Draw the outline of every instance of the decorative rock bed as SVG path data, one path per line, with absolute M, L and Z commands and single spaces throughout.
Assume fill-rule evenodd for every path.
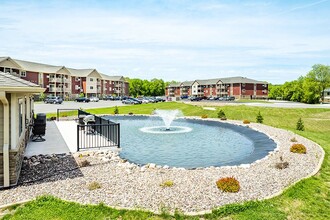
M 258 200 L 268 198 L 281 193 L 283 189 L 303 178 L 313 175 L 319 170 L 324 157 L 324 151 L 319 145 L 307 139 L 288 131 L 271 127 L 265 125 L 252 123 L 247 126 L 253 129 L 265 133 L 277 143 L 277 148 L 266 157 L 251 164 L 245 164 L 238 166 L 232 166 L 199 168 L 192 170 L 187 170 L 183 168 L 175 168 L 153 164 L 138 166 L 120 158 L 116 152 L 105 150 L 75 153 L 71 155 L 48 155 L 25 158 L 20 179 L 21 186 L 0 191 L 0 206 L 9 203 L 14 203 L 23 200 L 32 199 L 39 195 L 51 194 L 60 198 L 85 204 L 89 203 L 96 204 L 102 202 L 108 205 L 129 208 L 141 208 L 157 212 L 163 207 L 173 210 L 178 209 L 188 214 L 194 214 L 207 211 L 222 205 L 250 200 Z M 215 184 L 220 177 L 234 176 L 240 183 L 240 191 L 236 193 L 225 193 L 220 191 Z M 295 154 L 290 152 L 292 138 L 296 138 L 297 142 L 305 145 L 307 149 L 307 154 Z M 87 186 L 92 182 L 100 183 L 101 188 L 90 191 Z M 286 168 L 280 169 L 276 168 L 276 164 L 283 161 L 289 163 Z M 165 181 L 172 181 L 173 185 L 169 187 L 160 186 Z M 227 121 L 221 123 L 232 123 L 243 126 L 243 122 L 233 121 Z M 89 161 L 90 166 L 81 167 L 83 160 Z

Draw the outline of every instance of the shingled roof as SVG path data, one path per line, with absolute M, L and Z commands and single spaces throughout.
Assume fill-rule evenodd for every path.
M 22 67 L 22 69 L 26 70 L 27 71 L 37 72 L 50 73 L 55 73 L 62 69 L 62 68 L 66 68 L 63 66 L 56 66 L 52 65 L 44 64 L 33 62 L 25 61 L 21 60 L 13 59 L 16 63 Z
M 0 72 L 0 91 L 3 91 L 8 92 L 6 91 L 17 92 L 36 93 L 40 93 L 45 91 L 45 88 L 42 88 L 38 85 L 20 78 L 10 74 L 6 73 Z

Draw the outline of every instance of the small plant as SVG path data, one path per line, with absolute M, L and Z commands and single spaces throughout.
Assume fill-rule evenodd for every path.
M 294 137 L 289 140 L 292 142 L 297 142 L 297 139 Z
M 304 124 L 301 118 L 299 118 L 296 125 L 296 130 L 303 131 L 304 131 Z
M 174 184 L 175 183 L 171 180 L 167 180 L 160 184 L 161 187 L 172 187 Z
M 86 160 L 80 160 L 78 163 L 79 167 L 85 167 L 90 166 L 90 162 L 89 161 L 85 159 Z
M 50 117 L 50 120 L 56 120 L 56 118 L 57 117 L 54 116 Z
M 263 123 L 263 117 L 260 112 L 261 111 L 259 111 L 256 117 L 257 124 L 258 123 Z
M 67 114 L 63 114 L 60 116 L 64 117 L 68 117 L 68 115 Z
M 284 169 L 288 167 L 289 165 L 289 163 L 288 162 L 284 162 L 282 156 L 280 158 L 280 162 L 275 164 L 275 167 L 278 169 Z
M 227 119 L 225 113 L 221 108 L 218 113 L 218 118 L 220 118 L 222 120 L 226 120 Z
M 200 117 L 203 118 L 208 118 L 208 115 L 206 114 L 204 114 Z
M 302 144 L 293 144 L 290 149 L 291 152 L 293 153 L 306 154 L 306 150 L 307 151 L 305 146 Z
M 233 177 L 226 177 L 219 179 L 216 183 L 217 187 L 224 192 L 238 192 L 240 189 L 240 185 L 238 180 Z
M 91 191 L 94 190 L 101 188 L 101 184 L 95 181 L 91 182 L 90 185 L 89 183 L 87 188 Z
M 246 119 L 244 121 L 243 119 L 243 124 L 250 124 L 250 121 Z
M 128 115 L 133 115 L 133 112 L 129 112 Z
M 119 110 L 117 106 L 115 106 L 114 110 L 114 114 L 119 114 Z

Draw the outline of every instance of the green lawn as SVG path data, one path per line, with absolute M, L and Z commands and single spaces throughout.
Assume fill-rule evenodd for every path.
M 112 209 L 103 205 L 93 206 L 89 206 L 66 202 L 52 197 L 46 196 L 18 207 L 13 215 L 7 215 L 3 219 L 108 219 L 141 219 L 201 219 L 218 219 L 222 218 L 229 219 L 330 219 L 330 168 L 329 164 L 330 142 L 330 109 L 291 109 L 259 107 L 239 106 L 226 106 L 221 107 L 225 112 L 228 119 L 240 120 L 247 119 L 254 122 L 259 110 L 264 118 L 265 124 L 294 131 L 295 132 L 316 142 L 322 146 L 326 153 L 321 171 L 315 176 L 300 182 L 286 190 L 283 194 L 274 198 L 261 202 L 253 201 L 242 204 L 236 204 L 224 206 L 214 210 L 212 214 L 196 217 L 185 216 L 178 213 L 174 216 L 169 215 L 165 213 L 158 215 L 143 211 L 136 211 L 118 210 Z M 130 112 L 137 114 L 149 114 L 155 109 L 179 109 L 183 111 L 184 115 L 191 116 L 199 116 L 206 114 L 210 117 L 217 117 L 217 111 L 205 110 L 201 107 L 179 103 L 159 103 L 153 104 L 119 107 L 119 114 L 126 114 Z M 92 109 L 87 111 L 96 114 L 113 114 L 114 108 L 104 108 L 100 109 Z M 295 125 L 299 117 L 303 119 L 305 126 L 305 131 L 295 131 Z

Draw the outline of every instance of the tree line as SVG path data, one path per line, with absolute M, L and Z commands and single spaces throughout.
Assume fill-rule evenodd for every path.
M 150 80 L 144 80 L 136 78 L 125 78 L 127 79 L 125 80 L 129 82 L 129 95 L 134 97 L 143 96 L 164 96 L 165 94 L 165 87 L 172 82 L 165 82 L 161 79 L 157 79 L 155 78 Z
M 286 82 L 282 85 L 275 85 L 269 84 L 269 99 L 278 99 L 280 98 L 284 100 L 300 102 L 306 103 L 313 104 L 319 103 L 324 100 L 324 90 L 330 86 L 330 66 L 319 64 L 315 64 L 317 65 L 312 66 L 312 70 L 307 73 L 306 76 L 300 76 L 297 80 Z

